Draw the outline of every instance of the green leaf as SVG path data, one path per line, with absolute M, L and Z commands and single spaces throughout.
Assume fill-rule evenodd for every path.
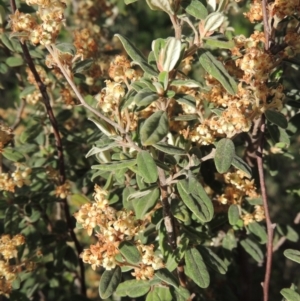
M 98 165 L 94 165 L 90 168 L 104 171 L 111 171 L 118 170 L 131 167 L 135 165 L 136 164 L 136 160 L 134 159 L 129 159 L 131 160 L 115 161 L 108 163 Z
M 166 112 L 162 111 L 158 111 L 153 114 L 148 118 L 147 118 L 140 131 L 141 140 L 142 144 L 146 146 L 148 145 L 152 145 L 159 142 L 160 141 L 168 134 L 169 128 L 168 117 Z
M 166 44 L 166 40 L 161 38 L 159 38 L 153 41 L 151 46 L 152 48 L 153 53 L 156 61 L 157 62 L 159 58 L 159 54 L 162 48 L 164 48 Z
M 164 282 L 176 288 L 180 287 L 179 286 L 179 284 L 178 280 L 168 269 L 164 268 L 163 269 L 159 269 L 155 274 L 155 276 Z
M 208 47 L 216 48 L 221 49 L 219 48 L 228 49 L 232 49 L 235 45 L 233 40 L 229 41 L 217 40 L 219 39 L 209 37 L 204 39 L 205 45 L 210 46 Z
M 160 72 L 160 73 L 158 77 L 158 80 L 162 85 L 164 89 L 164 91 L 166 91 L 168 87 L 169 81 L 169 72 L 167 71 L 164 71 Z
M 8 58 L 7 58 L 5 62 L 6 62 L 6 64 L 10 67 L 15 67 L 22 66 L 24 64 L 24 60 L 20 57 L 10 57 Z
M 146 298 L 146 301 L 173 301 L 172 296 L 170 292 L 170 289 L 166 287 L 161 287 L 155 286 L 154 289 L 149 292 Z
M 90 201 L 85 195 L 77 193 L 78 194 L 72 194 L 70 198 L 70 201 L 71 205 L 76 206 L 77 208 L 85 204 L 90 202 Z
M 24 155 L 12 148 L 8 147 L 6 147 L 2 153 L 5 158 L 11 161 L 15 162 L 19 162 L 25 160 Z
M 263 254 L 259 246 L 254 242 L 251 239 L 247 238 L 241 241 L 240 242 L 241 246 L 244 248 L 247 253 L 251 255 L 251 257 L 257 261 L 258 263 L 262 263 L 264 258 Z
M 69 43 L 59 43 L 54 46 L 61 52 L 64 53 L 68 53 L 74 56 L 76 54 L 77 50 L 75 46 L 73 44 Z
M 190 79 L 174 79 L 176 80 L 172 80 L 170 84 L 172 86 L 184 87 L 195 88 L 200 88 L 204 87 L 198 82 L 194 80 Z
M 196 108 L 196 101 L 194 97 L 190 95 L 182 94 L 178 94 L 174 96 L 174 98 L 177 102 L 186 104 L 187 105 L 193 108 Z
M 95 118 L 91 117 L 87 119 L 91 121 L 98 127 L 98 128 L 102 133 L 108 137 L 111 137 L 112 135 L 111 130 L 110 132 L 109 125 L 103 120 L 96 120 Z
M 227 270 L 227 266 L 221 258 L 211 250 L 208 248 L 201 246 L 200 246 L 199 250 L 201 254 L 203 257 L 205 264 L 209 267 L 223 275 L 226 274 Z
M 212 12 L 214 13 L 209 14 L 206 19 L 204 23 L 204 28 L 206 33 L 207 32 L 214 31 L 221 26 L 225 19 L 224 15 L 222 13 L 218 12 Z
M 171 287 L 171 291 L 170 289 L 174 301 L 185 301 L 190 300 L 190 293 L 187 289 L 180 286 L 178 289 L 173 289 L 175 288 Z
M 164 153 L 172 155 L 186 155 L 186 151 L 183 149 L 174 146 L 164 142 L 159 142 L 161 143 L 153 144 L 153 147 Z
M 146 0 L 147 3 L 149 7 L 153 10 L 158 10 L 163 11 L 169 14 L 170 15 L 174 15 L 173 5 L 170 4 L 174 2 L 173 1 L 167 0 Z
M 246 174 L 248 178 L 251 178 L 252 176 L 252 171 L 250 166 L 242 159 L 236 155 L 234 155 L 233 159 L 231 164 L 236 168 L 242 171 Z
M 127 6 L 128 5 L 137 1 L 139 0 L 124 0 L 124 2 Z
M 94 59 L 93 58 L 89 58 L 81 61 L 77 61 L 72 69 L 73 73 L 82 73 L 90 69 L 90 68 L 93 64 L 94 63 Z
M 187 225 L 191 223 L 190 211 L 188 209 L 181 200 L 173 199 L 171 203 L 171 211 L 174 217 L 185 223 L 185 225 Z
M 237 85 L 234 79 L 230 76 L 225 68 L 222 63 L 217 60 L 210 52 L 202 52 L 202 53 L 199 58 L 199 62 L 208 73 L 218 80 L 227 91 L 229 93 L 233 95 L 235 95 L 237 91 Z
M 132 243 L 127 241 L 124 241 L 120 243 L 119 248 L 120 253 L 121 253 L 128 263 L 134 264 L 138 264 L 141 258 L 141 255 L 136 246 Z
M 157 167 L 155 162 L 152 157 L 148 151 L 142 151 L 138 153 L 137 158 L 137 165 L 139 174 L 141 175 L 146 183 L 153 183 L 157 181 L 158 177 Z
M 230 139 L 224 138 L 217 143 L 216 148 L 214 159 L 217 171 L 220 173 L 224 173 L 227 172 L 231 165 L 233 161 L 233 159 L 235 155 L 235 148 L 234 144 Z
M 139 219 L 143 219 L 146 213 L 147 213 L 152 209 L 153 209 L 156 204 L 158 199 L 159 199 L 160 193 L 158 188 L 154 189 L 148 194 L 140 198 L 136 199 L 132 201 L 133 203 L 134 210 L 136 214 L 136 218 Z
M 147 88 L 145 88 L 137 92 L 134 98 L 134 101 L 138 107 L 142 107 L 145 108 L 155 101 L 158 100 L 159 96 L 155 93 Z
M 112 295 L 115 291 L 119 284 L 121 280 L 122 276 L 121 268 L 119 266 L 115 266 L 117 267 L 111 270 L 106 270 L 102 275 L 100 279 L 99 286 L 99 292 L 100 296 L 102 299 L 106 299 Z
M 197 19 L 203 20 L 207 17 L 208 13 L 206 8 L 202 3 L 201 1 L 197 0 L 192 0 L 188 6 L 185 6 L 185 11 L 189 14 Z
M 265 115 L 268 121 L 275 124 L 280 127 L 285 129 L 286 127 L 287 129 L 288 123 L 286 117 L 281 113 L 277 111 L 271 110 L 266 110 L 265 113 Z
M 126 38 L 119 34 L 114 35 L 117 36 L 120 40 L 123 46 L 127 53 L 135 63 L 139 65 L 144 71 L 153 76 L 157 76 L 159 74 L 148 64 L 146 59 L 138 49 Z
M 15 49 L 14 49 L 12 41 L 11 41 L 6 33 L 2 33 L 1 36 L 1 40 L 4 45 L 12 52 L 14 52 L 17 50 Z
M 26 127 L 26 128 L 21 134 L 19 138 L 21 143 L 24 144 L 24 143 L 33 141 L 43 130 L 42 125 L 39 123 L 35 123 L 30 126 Z
M 181 41 L 173 37 L 171 37 L 167 39 L 167 41 L 165 47 L 161 49 L 159 56 L 158 64 L 158 68 L 160 71 L 164 71 L 169 72 L 173 70 L 177 63 L 180 57 L 181 53 Z
M 300 251 L 292 249 L 286 249 L 283 254 L 289 259 L 300 264 Z
M 237 205 L 234 204 L 230 205 L 230 206 L 228 210 L 228 217 L 230 225 L 234 225 L 238 222 L 239 218 L 239 209 Z
M 192 248 L 192 249 L 186 251 L 185 256 L 185 261 L 186 265 L 185 270 L 186 275 L 192 279 L 199 287 L 203 288 L 207 288 L 209 285 L 210 281 L 210 277 L 205 264 L 201 255 L 196 248 Z
M 285 288 L 280 291 L 281 295 L 283 295 L 286 300 L 287 301 L 300 301 L 300 295 L 296 292 L 293 290 L 289 288 Z
M 116 292 L 115 290 L 116 295 L 123 297 L 128 296 L 132 298 L 136 298 L 144 295 L 149 291 L 150 287 L 150 283 L 149 281 L 137 280 L 128 280 L 124 282 L 123 282 L 117 287 Z
M 256 239 L 257 237 L 258 239 L 261 244 L 265 244 L 267 241 L 267 234 L 265 229 L 260 224 L 256 222 L 253 222 L 249 224 L 248 227 L 251 233 L 255 235 Z
M 196 181 L 190 181 L 190 183 L 186 180 L 180 180 L 177 184 L 177 188 L 180 195 L 183 201 L 188 208 L 194 213 L 197 218 L 203 222 L 207 222 L 211 220 L 213 216 L 213 206 L 211 201 L 207 195 L 201 184 Z

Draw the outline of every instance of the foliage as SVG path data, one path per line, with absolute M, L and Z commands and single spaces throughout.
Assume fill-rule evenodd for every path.
M 0 47 L 1 96 L 0 155 L 1 162 L 0 185 L 0 292 L 5 300 L 133 300 L 255 300 L 261 295 L 265 301 L 282 298 L 288 301 L 300 300 L 298 290 L 300 275 L 296 271 L 300 258 L 298 230 L 299 215 L 299 84 L 293 79 L 299 75 L 299 1 L 268 1 L 198 0 L 156 0 L 92 1 L 26 0 L 26 2 L 0 1 L 1 42 Z M 248 22 L 249 37 L 235 33 L 241 29 L 230 26 L 234 15 L 247 11 L 234 21 Z M 142 21 L 151 30 L 135 29 Z

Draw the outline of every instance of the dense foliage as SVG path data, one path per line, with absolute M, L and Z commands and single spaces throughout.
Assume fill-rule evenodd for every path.
M 300 5 L 299 0 L 249 1 L 219 0 L 112 0 L 79 1 L 43 0 L 10 1 L 0 0 L 0 104 L 0 300 L 81 300 L 157 300 L 164 301 L 211 300 L 216 301 L 251 300 L 300 300 L 299 243 L 300 203 L 299 165 L 300 103 L 299 97 Z

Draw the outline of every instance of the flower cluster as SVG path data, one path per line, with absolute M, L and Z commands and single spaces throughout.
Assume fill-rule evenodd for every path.
M 6 126 L 1 123 L 0 124 L 0 154 L 3 151 L 4 147 L 8 145 L 13 139 L 14 135 L 13 134 L 13 130 L 10 128 Z
M 226 205 L 236 204 L 241 205 L 245 197 L 255 198 L 259 197 L 256 191 L 256 187 L 253 178 L 252 180 L 248 179 L 244 172 L 238 170 L 235 172 L 228 172 L 224 174 L 217 174 L 218 179 L 225 183 L 226 185 L 224 192 L 222 195 L 217 196 L 217 199 L 221 204 Z
M 20 36 L 22 41 L 28 40 L 35 45 L 39 44 L 46 45 L 53 43 L 56 39 L 59 33 L 61 28 L 64 21 L 64 15 L 65 3 L 58 0 L 34 0 L 32 1 L 28 0 L 25 2 L 29 5 L 37 5 L 38 7 L 37 15 L 38 15 L 42 22 L 41 25 L 31 14 L 26 14 L 16 10 L 14 14 L 10 16 L 11 21 L 10 21 L 12 30 L 14 33 L 18 33 Z
M 95 188 L 94 198 L 95 202 L 83 205 L 78 212 L 74 214 L 77 221 L 87 232 L 89 236 L 95 231 L 97 240 L 96 244 L 91 245 L 89 249 L 85 249 L 81 256 L 84 262 L 91 264 L 93 269 L 102 266 L 108 270 L 115 268 L 118 265 L 131 265 L 121 260 L 119 248 L 121 242 L 128 241 L 134 241 L 135 237 L 144 229 L 144 222 L 135 219 L 133 212 L 125 210 L 118 211 L 109 205 L 107 198 L 107 192 L 96 185 Z M 161 258 L 154 254 L 152 245 L 148 246 L 142 244 L 136 239 L 135 244 L 141 255 L 141 262 L 134 264 L 135 272 L 132 274 L 138 279 L 150 279 L 154 276 L 154 271 L 164 266 Z
M 12 283 L 17 277 L 19 271 L 18 266 L 12 263 L 13 259 L 17 258 L 17 247 L 24 244 L 25 240 L 24 236 L 18 234 L 11 238 L 9 235 L 2 235 L 0 239 L 0 295 L 2 294 L 7 295 L 11 292 L 12 288 Z
M 15 163 L 16 170 L 12 173 L 11 174 L 7 173 L 0 173 L 0 190 L 11 191 L 9 192 L 14 192 L 16 186 L 20 188 L 24 185 L 30 185 L 30 181 L 29 177 L 31 173 L 31 168 L 27 167 L 26 166 L 19 163 Z

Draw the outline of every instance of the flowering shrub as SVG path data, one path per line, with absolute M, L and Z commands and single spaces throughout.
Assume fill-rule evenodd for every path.
M 294 80 L 298 75 L 300 45 L 299 30 L 300 1 L 168 0 L 81 1 L 29 0 L 20 3 L 13 1 L 0 1 L 1 27 L 0 61 L 1 83 L 5 104 L 0 112 L 3 121 L 0 126 L 0 207 L 1 217 L 0 260 L 0 293 L 6 300 L 87 300 L 92 299 L 119 300 L 256 300 L 259 295 L 264 301 L 281 298 L 288 301 L 297 301 L 300 297 L 297 288 L 300 276 L 291 262 L 300 263 L 300 253 L 296 228 L 299 221 L 299 151 L 299 84 Z M 150 43 L 136 44 L 144 29 L 134 29 L 136 22 L 146 22 L 153 15 L 158 24 L 147 24 L 151 37 Z M 240 22 L 247 22 L 248 34 L 239 34 L 240 29 L 233 17 Z M 169 32 L 166 36 L 160 27 L 162 20 L 168 24 Z

